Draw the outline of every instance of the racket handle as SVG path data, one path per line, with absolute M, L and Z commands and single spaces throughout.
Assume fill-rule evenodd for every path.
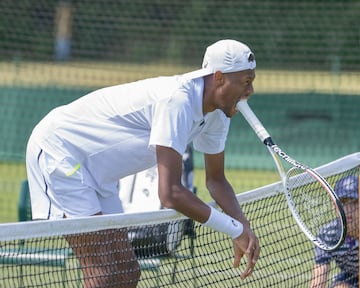
M 271 137 L 260 121 L 251 109 L 248 104 L 246 99 L 243 99 L 238 102 L 236 106 L 239 112 L 241 112 L 244 117 L 255 132 L 262 142 L 266 141 L 264 140 Z

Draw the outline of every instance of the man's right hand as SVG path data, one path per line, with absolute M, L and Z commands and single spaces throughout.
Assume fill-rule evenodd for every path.
M 234 268 L 238 268 L 243 257 L 245 254 L 246 260 L 246 266 L 245 270 L 241 273 L 240 277 L 244 280 L 247 277 L 251 275 L 253 271 L 259 257 L 260 253 L 260 247 L 258 239 L 249 226 L 244 226 L 243 232 L 238 238 L 233 239 L 234 255 Z

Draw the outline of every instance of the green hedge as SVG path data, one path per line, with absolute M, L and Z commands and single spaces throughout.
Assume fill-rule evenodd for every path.
M 163 60 L 193 65 L 200 64 L 205 47 L 210 43 L 221 38 L 236 38 L 250 44 L 257 56 L 258 61 L 262 68 L 322 69 L 327 70 L 359 70 L 360 62 L 358 55 L 359 43 L 358 27 L 360 16 L 360 6 L 358 1 L 313 0 L 297 1 L 263 0 L 252 1 L 170 0 L 128 0 L 122 1 L 110 0 L 94 1 L 87 0 L 69 1 L 73 8 L 72 35 L 72 60 L 93 60 L 139 62 L 149 62 Z M 54 21 L 56 7 L 63 1 L 51 0 L 25 1 L 2 0 L 0 4 L 1 15 L 0 20 L 0 59 L 49 60 L 54 59 Z

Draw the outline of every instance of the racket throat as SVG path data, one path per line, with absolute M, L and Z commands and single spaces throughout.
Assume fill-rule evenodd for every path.
M 273 145 L 266 145 L 273 151 L 274 151 L 277 155 L 288 163 L 295 167 L 305 170 L 306 170 L 309 168 L 304 165 L 298 162 L 294 159 L 292 158 L 280 149 L 276 144 L 271 144 Z M 270 141 L 272 141 L 271 138 Z
M 263 142 L 265 145 L 270 147 L 274 145 L 274 143 L 271 137 L 267 137 Z

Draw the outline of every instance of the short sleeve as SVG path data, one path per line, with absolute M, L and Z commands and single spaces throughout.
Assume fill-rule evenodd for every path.
M 181 155 L 183 155 L 187 147 L 188 137 L 193 121 L 191 105 L 186 96 L 179 92 L 165 101 L 158 102 L 154 107 L 151 132 L 149 142 L 149 148 L 154 150 L 156 145 L 159 145 L 172 148 L 177 151 Z
M 204 126 L 201 132 L 195 137 L 193 141 L 194 147 L 197 151 L 204 153 L 211 154 L 215 154 L 224 151 L 230 124 L 230 119 L 220 110 L 216 110 L 206 115 L 204 119 Z

